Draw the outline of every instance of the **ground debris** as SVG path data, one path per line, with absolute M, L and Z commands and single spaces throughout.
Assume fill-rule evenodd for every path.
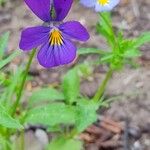
M 92 147 L 93 143 L 95 146 L 93 147 L 97 147 L 99 149 L 104 149 L 108 150 L 113 149 L 118 147 L 123 146 L 123 142 L 121 138 L 122 137 L 123 127 L 120 122 L 113 121 L 112 119 L 107 118 L 103 118 L 95 125 L 93 125 L 86 129 L 86 131 L 80 135 L 80 138 L 85 141 L 86 145 L 89 145 L 86 147 L 91 147 L 91 149 L 93 149 Z

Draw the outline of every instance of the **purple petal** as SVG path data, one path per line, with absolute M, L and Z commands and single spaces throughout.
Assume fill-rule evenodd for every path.
M 22 31 L 20 43 L 19 45 L 20 49 L 27 51 L 32 49 L 35 48 L 43 43 L 44 43 L 48 40 L 49 36 L 50 28 L 48 27 L 40 26 L 36 26 L 38 27 L 34 27 L 26 28 L 26 29 Z
M 64 44 L 60 46 L 50 46 L 49 43 L 47 43 L 44 45 L 42 47 L 39 52 L 37 57 L 39 62 L 43 67 L 48 68 L 55 67 L 61 65 L 67 64 L 71 62 L 75 59 L 76 55 L 76 48 L 73 43 L 69 40 L 64 39 Z
M 89 39 L 89 35 L 87 31 L 84 26 L 79 23 L 80 22 L 74 21 L 69 21 L 71 22 L 67 22 L 60 25 L 59 29 L 65 34 L 71 37 L 72 38 L 82 41 L 87 41 Z
M 42 20 L 45 22 L 51 21 L 50 20 L 51 16 L 50 18 L 50 0 L 24 0 L 25 2 L 28 6 L 34 13 L 36 15 Z
M 54 0 L 54 6 L 56 13 L 56 17 L 55 21 L 62 21 L 67 15 L 70 9 L 73 2 L 73 0 Z

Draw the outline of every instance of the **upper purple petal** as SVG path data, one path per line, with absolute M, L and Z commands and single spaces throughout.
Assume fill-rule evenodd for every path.
M 73 2 L 73 0 L 54 0 L 54 7 L 56 12 L 56 16 L 55 21 L 62 21 L 67 15 L 70 9 Z
M 38 55 L 37 56 L 39 62 L 43 67 L 48 68 L 55 67 L 61 65 L 67 64 L 71 62 L 75 59 L 76 55 L 76 48 L 72 42 L 70 40 L 64 39 L 64 41 L 63 45 L 59 46 L 50 46 L 49 43 L 44 44 L 39 51 Z
M 50 13 L 50 0 L 24 0 L 25 2 L 28 6 L 34 13 L 36 15 L 42 20 L 45 22 L 47 22 L 51 20 Z
M 70 37 L 81 41 L 85 41 L 89 39 L 90 36 L 89 35 L 85 27 L 78 22 L 76 21 L 71 21 L 64 23 L 59 26 L 59 28 L 62 32 Z
M 48 39 L 49 37 L 50 27 L 38 26 L 37 27 L 33 27 L 27 28 L 22 31 L 20 43 L 19 45 L 20 49 L 24 50 L 28 51 L 26 50 L 30 50 L 34 48 L 35 48 L 43 43 L 45 43 Z

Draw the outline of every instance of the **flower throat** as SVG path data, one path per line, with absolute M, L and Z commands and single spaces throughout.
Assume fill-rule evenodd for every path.
M 58 45 L 59 46 L 63 44 L 63 40 L 61 32 L 57 29 L 53 29 L 50 34 L 50 36 L 49 41 L 51 46 Z
M 98 0 L 98 3 L 103 6 L 109 4 L 110 1 L 108 0 Z

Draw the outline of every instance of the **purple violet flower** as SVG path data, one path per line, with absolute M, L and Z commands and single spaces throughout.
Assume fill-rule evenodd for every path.
M 36 47 L 41 46 L 37 55 L 38 60 L 41 65 L 46 68 L 49 68 L 61 65 L 67 64 L 71 62 L 75 59 L 76 55 L 76 51 L 77 49 L 75 45 L 71 42 L 71 39 L 75 39 L 81 41 L 86 41 L 89 39 L 89 35 L 87 31 L 79 22 L 75 21 L 69 21 L 64 23 L 60 22 L 65 18 L 69 11 L 71 7 L 73 0 L 25 0 L 25 2 L 28 6 L 39 18 L 45 22 L 42 26 L 39 26 L 27 28 L 22 31 L 20 43 L 19 45 L 20 49 L 24 50 L 25 51 L 29 51 Z

